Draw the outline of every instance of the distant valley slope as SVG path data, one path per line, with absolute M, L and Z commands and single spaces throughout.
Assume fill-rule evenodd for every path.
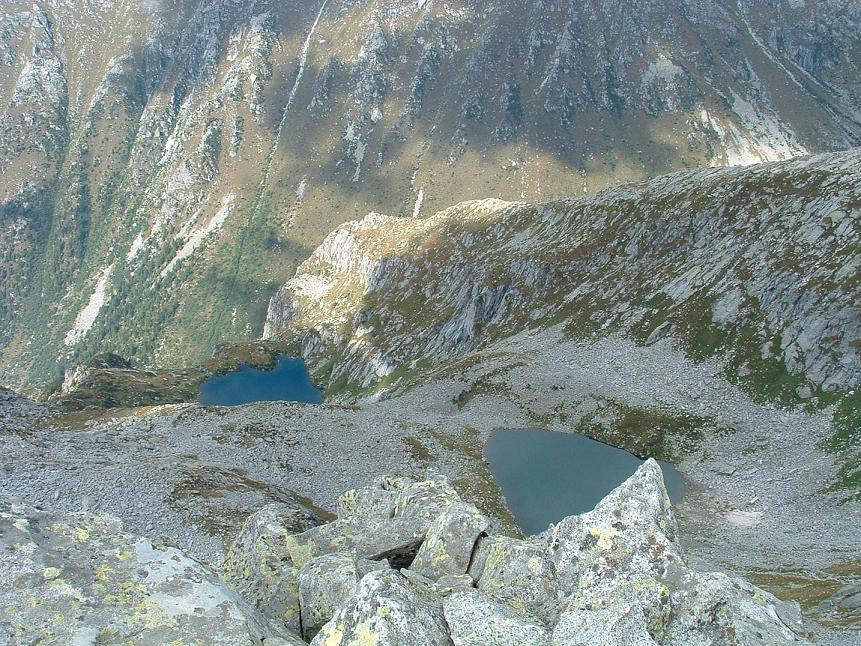
M 683 168 L 744 164 L 847 148 L 861 142 L 861 7 L 848 1 L 568 3 L 549 1 L 328 0 L 319 2 L 207 0 L 175 2 L 8 0 L 0 13 L 0 369 L 4 383 L 32 391 L 99 351 L 112 350 L 142 366 L 187 364 L 204 358 L 220 340 L 256 338 L 263 330 L 268 299 L 335 226 L 374 211 L 411 219 L 475 198 L 540 201 L 574 195 Z M 799 313 L 802 328 L 762 354 L 787 354 L 794 374 L 804 374 L 811 386 L 842 387 L 858 381 L 857 364 L 825 366 L 823 352 L 807 345 L 820 331 L 813 305 L 850 322 L 833 302 L 765 303 L 762 295 L 731 291 L 713 310 L 747 325 L 748 298 L 758 299 L 771 327 Z M 669 293 L 615 294 L 614 303 L 640 307 L 647 296 L 687 301 L 702 286 L 682 278 Z M 831 347 L 857 360 L 857 348 L 843 332 Z M 637 317 L 597 304 L 617 324 Z M 469 211 L 503 208 L 475 205 L 464 210 L 464 224 L 476 221 Z M 689 190 L 711 206 L 719 201 L 693 186 Z M 803 182 L 812 191 L 828 189 L 812 176 Z M 490 285 L 485 297 L 512 299 Z M 847 224 L 816 222 L 827 233 Z M 385 371 L 379 366 L 356 375 L 363 379 Z M 587 290 L 568 301 L 573 308 L 588 296 Z M 815 225 L 807 222 L 805 233 L 814 245 Z M 612 216 L 624 228 L 625 212 Z M 710 273 L 695 280 L 721 281 Z M 655 268 L 635 262 L 636 272 Z M 630 248 L 632 259 L 646 250 Z

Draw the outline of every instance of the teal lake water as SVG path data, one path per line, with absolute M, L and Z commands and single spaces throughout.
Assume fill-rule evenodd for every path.
M 262 401 L 291 401 L 318 404 L 323 401 L 323 392 L 312 384 L 306 365 L 303 360 L 280 356 L 273 370 L 259 370 L 244 365 L 238 371 L 207 379 L 201 386 L 198 400 L 203 405 L 233 406 Z
M 644 461 L 626 451 L 601 443 L 579 434 L 566 434 L 537 429 L 496 429 L 485 446 L 485 455 L 492 471 L 504 494 L 509 508 L 523 531 L 529 535 L 538 533 L 567 516 L 588 512 L 605 496 L 635 472 Z M 669 497 L 674 501 L 681 497 L 683 486 L 682 476 L 671 463 L 660 462 Z

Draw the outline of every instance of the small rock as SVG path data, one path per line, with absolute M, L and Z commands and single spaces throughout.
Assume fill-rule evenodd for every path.
M 547 630 L 537 619 L 516 612 L 510 606 L 492 601 L 479 592 L 474 590 L 454 593 L 444 601 L 444 611 L 454 646 L 507 646 L 515 644 L 538 646 L 548 644 L 549 638 Z
M 411 582 L 395 570 L 373 572 L 364 577 L 359 584 L 354 602 L 336 612 L 335 616 L 311 642 L 312 646 L 343 646 L 361 644 L 373 644 L 377 646 L 451 646 L 447 624 L 440 601 L 424 589 Z
M 436 583 L 442 594 L 445 595 L 465 590 L 473 589 L 475 586 L 475 580 L 468 574 L 460 575 L 447 575 L 438 579 Z
M 489 526 L 489 521 L 472 505 L 464 503 L 457 503 L 445 511 L 433 521 L 410 569 L 420 573 L 434 580 L 446 575 L 460 575 L 465 573 L 469 565 L 475 543 L 478 538 Z

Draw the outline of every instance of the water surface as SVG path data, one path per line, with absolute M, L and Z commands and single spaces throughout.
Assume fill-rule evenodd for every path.
M 643 461 L 630 453 L 577 434 L 566 434 L 537 429 L 496 429 L 485 446 L 485 454 L 493 474 L 503 491 L 509 508 L 523 531 L 529 535 L 544 531 L 550 523 L 555 523 L 567 516 L 590 511 L 606 495 L 634 473 Z M 660 462 L 670 499 L 676 501 L 682 493 L 682 478 L 674 466 L 666 462 Z
M 208 379 L 201 385 L 198 401 L 205 405 L 232 406 L 262 401 L 293 401 L 317 404 L 322 403 L 323 393 L 312 384 L 304 361 L 279 355 L 273 370 L 260 370 L 244 365 L 237 371 Z

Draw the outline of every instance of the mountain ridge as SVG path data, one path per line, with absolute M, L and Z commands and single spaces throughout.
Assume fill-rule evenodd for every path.
M 394 367 L 422 358 L 455 356 L 512 331 L 565 322 L 576 337 L 613 329 L 626 331 L 647 342 L 674 333 L 708 336 L 721 333 L 731 341 L 746 326 L 760 322 L 761 345 L 780 337 L 774 349 L 762 348 L 763 359 L 773 355 L 787 373 L 808 379 L 811 388 L 846 391 L 861 384 L 861 358 L 857 344 L 861 331 L 854 295 L 858 295 L 858 186 L 861 148 L 845 152 L 742 169 L 691 171 L 608 189 L 592 197 L 537 204 L 490 201 L 466 202 L 421 220 L 406 220 L 373 214 L 333 231 L 271 302 L 265 337 L 299 337 L 311 362 L 342 352 L 342 361 L 333 367 L 332 382 L 345 375 L 364 386 L 388 376 Z M 672 316 L 674 309 L 698 317 L 699 326 Z M 687 312 L 688 301 L 703 301 L 702 312 Z M 420 309 L 413 301 L 418 295 L 425 301 Z

